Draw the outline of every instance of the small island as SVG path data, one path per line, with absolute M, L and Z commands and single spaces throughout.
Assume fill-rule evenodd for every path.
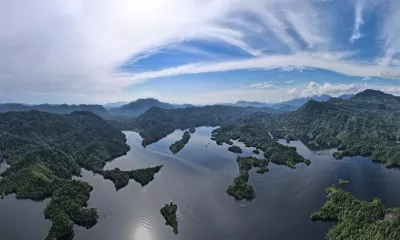
M 188 142 L 190 138 L 190 134 L 189 131 L 185 131 L 181 139 L 170 145 L 169 149 L 175 154 L 181 150 Z
M 264 174 L 264 173 L 269 171 L 270 170 L 266 167 L 262 167 L 256 171 L 258 172 L 256 173 L 263 174 Z
M 350 182 L 350 181 L 342 179 L 339 179 L 338 182 L 341 186 L 342 185 L 349 184 Z
M 239 176 L 235 178 L 232 184 L 228 187 L 227 192 L 229 195 L 233 196 L 236 200 L 240 200 L 245 199 L 249 201 L 255 198 L 255 192 L 252 186 L 248 183 L 249 175 L 248 171 L 253 167 L 256 167 L 263 173 L 269 170 L 266 168 L 269 162 L 264 159 L 260 159 L 253 157 L 243 157 L 237 156 L 237 162 L 239 166 L 239 170 L 240 172 Z
M 256 149 L 252 151 L 254 154 L 260 154 L 260 151 L 257 149 Z
M 172 202 L 169 203 L 171 204 L 165 204 L 164 206 L 160 211 L 164 218 L 166 222 L 166 225 L 168 225 L 172 227 L 175 234 L 178 234 L 178 230 L 177 213 L 176 215 L 177 209 L 177 205 Z
M 338 160 L 343 158 L 343 154 L 340 152 L 334 152 L 333 155 L 334 158 Z
M 191 134 L 195 133 L 195 130 L 197 130 L 193 127 L 191 127 L 190 129 L 189 127 L 189 131 Z
M 238 146 L 235 145 L 231 146 L 228 148 L 228 151 L 235 153 L 242 153 L 242 149 Z
M 400 208 L 387 208 L 382 204 L 381 200 L 376 198 L 371 202 L 361 200 L 350 193 L 343 190 L 335 185 L 333 185 L 325 190 L 327 199 L 327 201 L 319 211 L 312 213 L 311 220 L 336 221 L 337 223 L 334 227 L 330 229 L 326 235 L 326 240 L 353 239 L 400 239 L 399 223 L 400 217 Z
M 137 182 L 144 186 L 146 185 L 154 179 L 154 175 L 158 172 L 159 172 L 163 165 L 148 168 L 132 170 L 128 171 L 123 171 L 118 168 L 116 168 L 112 170 L 105 170 L 101 173 L 105 179 L 107 179 L 111 180 L 114 184 L 117 190 L 118 190 L 124 187 L 128 184 L 130 179 L 134 179 Z

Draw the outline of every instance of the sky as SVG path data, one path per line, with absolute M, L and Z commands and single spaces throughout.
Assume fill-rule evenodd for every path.
M 327 94 L 334 96 L 356 93 L 370 88 L 400 96 L 400 0 L 148 0 L 144 1 L 126 0 L 12 0 L 0 0 L 0 102 L 45 103 L 90 103 L 103 104 L 108 102 L 131 101 L 141 98 L 152 97 L 163 101 L 175 103 L 210 104 L 242 100 L 251 101 L 278 102 L 300 97 Z

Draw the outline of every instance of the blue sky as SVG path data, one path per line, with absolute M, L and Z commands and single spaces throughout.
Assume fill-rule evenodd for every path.
M 378 89 L 400 96 L 400 1 L 396 0 L 161 0 L 135 1 L 124 0 L 108 1 L 67 1 L 55 0 L 42 5 L 36 0 L 28 4 L 21 0 L 0 3 L 0 65 L 0 102 L 59 103 L 101 103 L 119 101 L 130 101 L 145 97 L 153 97 L 164 101 L 180 103 L 208 104 L 241 100 L 277 102 L 297 97 L 326 94 L 335 96 L 358 92 L 368 88 Z

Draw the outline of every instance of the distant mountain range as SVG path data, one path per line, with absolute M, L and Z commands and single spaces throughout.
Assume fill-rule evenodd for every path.
M 285 102 L 277 103 L 258 102 L 254 101 L 248 102 L 250 101 L 239 101 L 235 103 L 231 104 L 230 103 L 222 104 L 223 105 L 235 106 L 240 107 L 267 107 L 275 109 L 282 112 L 295 111 L 310 100 L 314 100 L 320 102 L 324 101 L 328 101 L 328 100 L 333 97 L 329 95 L 316 95 L 314 96 L 302 98 L 296 98 Z M 354 96 L 355 95 L 349 94 L 345 95 L 341 95 L 336 98 L 348 99 Z
M 71 113 L 75 111 L 88 111 L 93 113 L 99 116 L 105 117 L 110 114 L 103 106 L 99 105 L 87 105 L 85 104 L 75 105 L 59 104 L 61 105 L 46 104 L 32 105 L 28 105 L 17 103 L 6 103 L 4 104 L 0 104 L 0 113 L 6 112 L 27 111 L 35 110 L 45 112 L 61 114 L 67 114 Z
M 103 105 L 106 109 L 111 109 L 120 107 L 126 104 L 128 104 L 128 102 L 120 101 L 119 102 L 107 103 Z
M 139 99 L 135 101 L 128 103 L 116 108 L 110 109 L 109 110 L 111 113 L 119 115 L 138 116 L 145 112 L 152 107 L 156 107 L 164 109 L 184 108 L 193 106 L 194 105 L 186 104 L 172 104 L 164 102 L 160 102 L 159 100 L 152 98 L 147 98 L 145 99 Z
M 153 107 L 164 109 L 172 109 L 194 107 L 194 105 L 188 104 L 174 104 L 163 102 L 153 98 L 148 98 L 144 99 L 139 99 L 129 103 L 123 102 L 108 103 L 103 105 L 99 105 L 91 104 L 93 105 L 82 104 L 78 105 L 58 104 L 46 104 L 32 105 L 17 103 L 10 103 L 0 104 L 0 113 L 15 111 L 29 111 L 33 110 L 61 114 L 68 114 L 75 111 L 88 111 L 104 118 L 111 118 L 114 116 L 137 117 Z M 233 103 L 217 104 L 219 105 L 241 107 L 263 108 L 263 112 L 288 112 L 296 110 L 310 100 L 321 101 L 326 101 L 333 97 L 326 95 L 322 95 L 320 96 L 315 96 L 304 98 L 298 98 L 279 103 L 273 103 L 244 101 L 240 101 Z M 365 96 L 365 98 L 376 101 L 376 100 L 385 97 L 379 97 Z M 337 98 L 348 99 L 355 95 L 342 95 Z M 386 98 L 386 101 L 395 101 L 392 99 Z

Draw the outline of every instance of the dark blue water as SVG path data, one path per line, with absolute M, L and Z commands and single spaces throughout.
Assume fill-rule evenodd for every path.
M 386 168 L 381 164 L 375 164 L 367 158 L 358 157 L 335 160 L 331 155 L 333 150 L 311 151 L 300 142 L 293 142 L 289 145 L 296 146 L 299 153 L 313 162 L 310 167 L 300 163 L 296 169 L 270 164 L 270 171 L 262 175 L 250 170 L 250 181 L 256 192 L 256 199 L 250 202 L 238 201 L 226 194 L 226 189 L 238 174 L 238 168 L 234 153 L 227 151 L 228 145 L 219 146 L 209 139 L 213 128 L 203 127 L 196 129 L 189 142 L 182 151 L 174 155 L 168 149 L 170 144 L 181 138 L 183 131 L 177 131 L 160 141 L 145 148 L 141 146 L 141 137 L 135 132 L 126 132 L 127 137 L 131 150 L 127 155 L 114 160 L 106 165 L 107 170 L 117 167 L 127 170 L 164 164 L 162 170 L 155 175 L 155 179 L 144 188 L 132 180 L 124 189 L 116 191 L 113 184 L 100 176 L 83 170 L 83 179 L 94 187 L 88 207 L 97 207 L 99 214 L 99 223 L 89 230 L 75 226 L 75 239 L 81 240 L 92 239 L 137 239 L 141 240 L 152 239 L 287 239 L 324 239 L 325 234 L 334 223 L 310 222 L 310 214 L 320 208 L 325 202 L 324 190 L 340 178 L 352 181 L 349 185 L 343 185 L 344 189 L 363 199 L 371 200 L 375 197 L 380 197 L 387 206 L 400 206 L 400 188 L 396 187 L 400 179 L 400 170 Z M 50 222 L 45 220 L 43 215 L 44 203 L 22 200 L 15 200 L 14 196 L 9 196 L 0 201 L 0 230 L 5 239 L 41 239 L 50 227 Z M 171 201 L 178 203 L 179 235 L 174 235 L 171 228 L 165 225 L 159 210 L 162 206 Z M 245 148 L 243 144 L 237 143 L 244 151 L 243 155 L 252 155 L 252 149 Z

